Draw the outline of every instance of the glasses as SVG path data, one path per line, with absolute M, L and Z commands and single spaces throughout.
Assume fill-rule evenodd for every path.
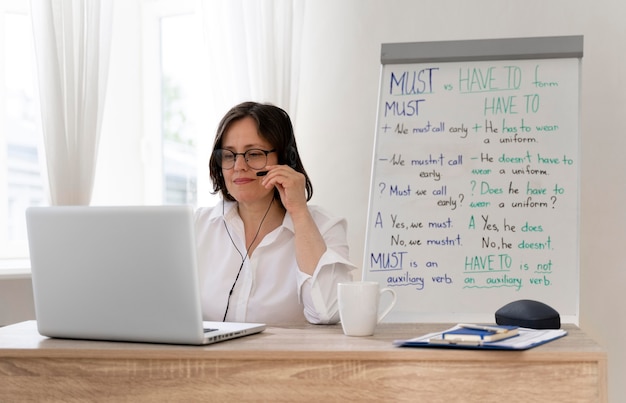
M 242 153 L 238 153 L 225 149 L 217 149 L 213 151 L 213 157 L 220 168 L 225 169 L 232 169 L 235 165 L 237 156 L 242 155 L 248 166 L 252 169 L 263 169 L 267 164 L 267 155 L 277 150 L 273 149 L 268 151 L 260 149 L 250 149 Z

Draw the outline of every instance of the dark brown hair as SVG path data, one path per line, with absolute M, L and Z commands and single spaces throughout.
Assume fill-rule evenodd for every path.
M 312 184 L 304 168 L 298 152 L 292 124 L 288 114 L 282 109 L 273 105 L 253 102 L 245 102 L 231 108 L 219 123 L 213 146 L 213 151 L 222 148 L 222 141 L 224 135 L 233 123 L 246 117 L 252 117 L 256 123 L 259 135 L 270 143 L 278 156 L 278 163 L 288 165 L 305 176 L 306 197 L 308 202 L 312 197 L 313 193 Z M 220 192 L 225 200 L 236 201 L 228 192 L 225 183 L 222 170 L 216 161 L 212 152 L 209 164 L 214 193 Z M 277 189 L 276 191 L 276 200 L 280 200 Z

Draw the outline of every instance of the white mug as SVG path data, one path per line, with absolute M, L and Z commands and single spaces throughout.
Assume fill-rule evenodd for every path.
M 380 289 L 378 282 L 370 281 L 338 283 L 338 303 L 341 323 L 344 333 L 349 336 L 372 336 L 377 325 L 391 310 L 395 305 L 397 297 L 395 291 L 389 288 L 384 288 Z M 386 292 L 391 293 L 392 300 L 388 307 L 379 314 L 379 306 L 380 296 Z

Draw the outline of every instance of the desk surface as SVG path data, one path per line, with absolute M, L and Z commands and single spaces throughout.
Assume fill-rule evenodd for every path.
M 512 393 L 520 392 L 520 401 L 553 401 L 568 396 L 567 401 L 606 401 L 606 352 L 574 325 L 565 325 L 568 336 L 526 351 L 491 351 L 403 348 L 393 347 L 392 340 L 409 338 L 448 328 L 448 324 L 381 324 L 372 337 L 349 337 L 342 334 L 341 326 L 268 327 L 263 333 L 207 346 L 189 346 L 51 339 L 38 335 L 34 320 L 0 329 L 0 382 L 16 393 L 29 393 L 32 398 L 52 396 L 56 391 L 66 398 L 68 393 L 78 397 L 92 396 L 105 390 L 110 398 L 112 385 L 107 379 L 114 379 L 118 386 L 112 398 L 124 397 L 194 398 L 210 392 L 211 398 L 262 400 L 280 397 L 284 400 L 313 400 L 321 397 L 369 399 L 379 399 L 418 396 L 439 401 L 461 399 L 471 393 L 478 398 L 506 398 L 510 403 Z M 124 388 L 119 388 L 120 379 L 133 378 Z
M 475 359 L 477 353 L 482 355 L 481 360 L 499 360 L 503 356 L 510 358 L 514 355 L 516 360 L 572 360 L 571 354 L 581 354 L 580 360 L 594 360 L 605 354 L 604 350 L 574 325 L 563 325 L 569 334 L 565 337 L 527 351 L 514 352 L 508 351 L 491 351 L 484 354 L 475 351 L 444 349 L 427 349 L 399 348 L 392 345 L 393 340 L 410 338 L 449 328 L 450 324 L 381 324 L 374 335 L 369 337 L 349 337 L 344 335 L 340 325 L 326 326 L 308 325 L 281 327 L 269 327 L 262 333 L 207 346 L 193 346 L 53 339 L 38 334 L 35 320 L 0 328 L 0 357 L 19 356 L 44 357 L 96 357 L 104 354 L 107 358 L 147 358 L 162 357 L 193 358 L 208 357 L 236 359 L 264 358 L 275 359 L 280 357 L 321 359 L 325 357 L 364 358 L 388 358 L 410 360 L 417 357 L 421 360 L 439 359 L 450 354 L 456 359 Z M 568 357 L 563 356 L 562 352 L 568 352 Z

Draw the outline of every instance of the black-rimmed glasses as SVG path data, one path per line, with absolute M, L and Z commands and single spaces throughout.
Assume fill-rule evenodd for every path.
M 267 155 L 277 150 L 274 149 L 270 150 L 254 149 L 250 149 L 242 153 L 236 153 L 230 150 L 224 149 L 217 149 L 213 151 L 213 157 L 220 168 L 225 169 L 232 169 L 235 165 L 236 159 L 238 155 L 242 155 L 248 166 L 252 169 L 263 169 L 267 164 Z

